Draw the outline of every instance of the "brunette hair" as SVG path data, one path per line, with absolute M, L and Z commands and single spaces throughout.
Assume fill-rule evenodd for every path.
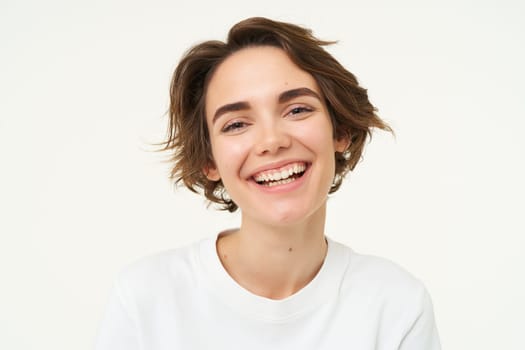
M 335 154 L 335 174 L 330 193 L 334 192 L 339 188 L 346 173 L 354 169 L 361 157 L 365 142 L 371 135 L 372 127 L 390 131 L 390 127 L 377 116 L 375 107 L 368 101 L 367 90 L 359 86 L 356 78 L 322 47 L 335 43 L 318 39 L 312 35 L 311 30 L 293 24 L 275 21 L 266 18 L 256 17 L 244 20 L 236 24 L 230 29 L 226 42 L 218 41 L 207 41 L 194 46 L 187 51 L 176 68 L 171 82 L 168 135 L 162 149 L 171 152 L 170 160 L 173 164 L 170 177 L 177 185 L 181 182 L 193 192 L 203 191 L 206 198 L 212 202 L 221 204 L 223 209 L 233 212 L 238 206 L 229 198 L 221 181 L 211 181 L 206 177 L 205 169 L 213 164 L 211 149 L 205 114 L 205 98 L 207 85 L 217 67 L 232 54 L 244 48 L 260 46 L 271 46 L 283 49 L 296 65 L 313 76 L 321 90 L 330 115 L 335 139 L 347 138 L 350 142 L 349 146 L 344 152 Z

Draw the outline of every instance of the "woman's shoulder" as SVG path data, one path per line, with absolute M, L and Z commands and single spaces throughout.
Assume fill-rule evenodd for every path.
M 368 324 L 376 322 L 375 326 L 380 334 L 387 338 L 393 336 L 398 338 L 394 339 L 396 344 L 402 343 L 409 349 L 439 349 L 439 342 L 435 322 L 432 301 L 423 282 L 398 264 L 381 257 L 357 253 L 342 244 L 339 249 L 345 252 L 346 262 L 346 268 L 339 292 L 338 307 L 342 314 L 356 316 L 359 321 Z
M 125 266 L 117 275 L 116 280 L 117 287 L 123 290 L 131 291 L 136 294 L 150 293 L 151 289 L 160 290 L 170 290 L 179 286 L 197 283 L 198 278 L 198 251 L 200 246 L 206 239 L 183 246 L 155 253 L 141 258 Z
M 411 302 L 424 298 L 427 293 L 424 285 L 419 278 L 416 277 L 399 264 L 385 258 L 377 256 L 359 253 L 348 247 L 340 243 L 336 243 L 341 250 L 345 251 L 347 258 L 347 267 L 342 281 L 341 290 L 345 293 L 365 295 L 383 300 L 400 303 Z

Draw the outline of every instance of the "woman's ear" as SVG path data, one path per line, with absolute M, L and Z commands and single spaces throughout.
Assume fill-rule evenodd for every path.
M 347 150 L 351 143 L 350 139 L 348 136 L 344 136 L 334 140 L 334 147 L 336 152 L 342 153 L 346 150 Z
M 220 179 L 220 175 L 218 169 L 213 164 L 209 164 L 211 165 L 205 167 L 203 170 L 204 175 L 211 181 L 219 181 Z

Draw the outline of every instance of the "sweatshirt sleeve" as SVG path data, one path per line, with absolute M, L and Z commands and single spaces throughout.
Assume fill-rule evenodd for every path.
M 95 350 L 141 350 L 139 341 L 138 330 L 136 322 L 131 315 L 129 308 L 127 308 L 122 296 L 118 283 L 115 282 L 104 317 L 98 331 L 98 335 L 96 341 Z
M 432 302 L 427 291 L 423 287 L 423 291 L 420 300 L 418 314 L 412 326 L 406 334 L 400 345 L 399 350 L 441 350 L 441 347 L 438 333 L 435 321 Z

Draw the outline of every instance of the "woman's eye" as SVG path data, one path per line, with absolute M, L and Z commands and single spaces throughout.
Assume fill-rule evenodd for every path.
M 291 109 L 288 113 L 290 115 L 294 116 L 302 113 L 311 112 L 314 110 L 308 107 L 302 106 L 298 106 L 300 107 L 295 107 Z
M 229 123 L 223 127 L 222 132 L 233 132 L 241 129 L 245 127 L 246 125 L 247 124 L 241 121 L 235 121 L 230 123 Z

